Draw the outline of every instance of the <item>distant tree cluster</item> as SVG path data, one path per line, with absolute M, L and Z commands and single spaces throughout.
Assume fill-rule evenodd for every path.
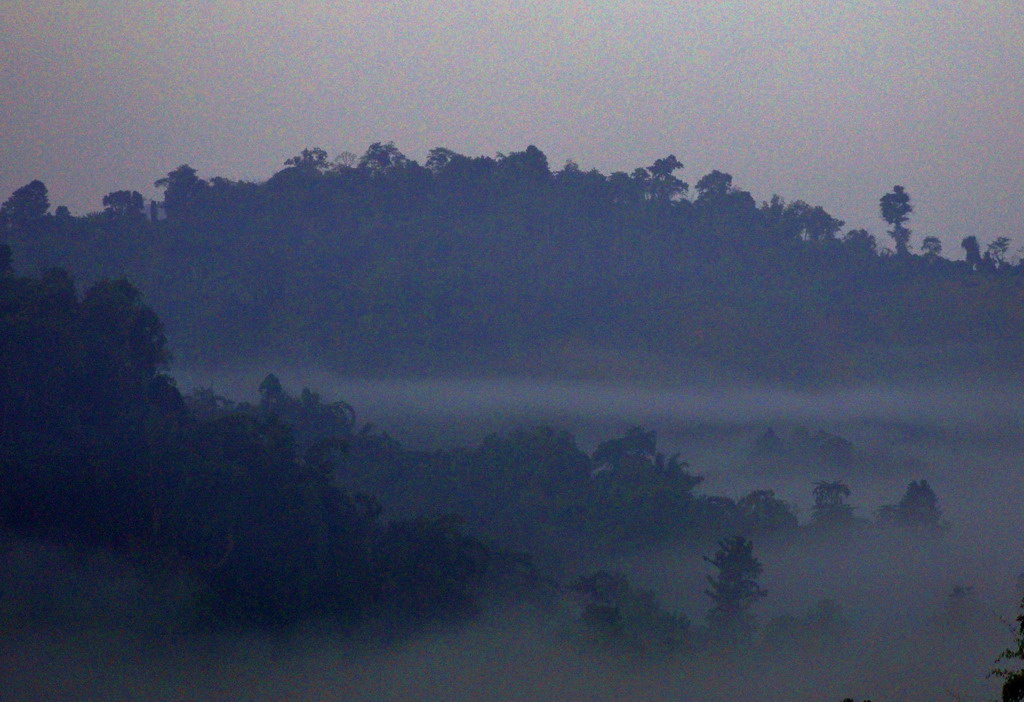
M 896 251 L 889 252 L 866 229 L 851 230 L 821 207 L 775 196 L 760 205 L 725 172 L 711 171 L 691 186 L 680 177 L 684 165 L 672 154 L 647 166 L 608 175 L 570 163 L 556 171 L 536 146 L 495 156 L 466 156 L 445 148 L 433 148 L 422 166 L 391 143 L 373 143 L 362 156 L 345 153 L 332 160 L 322 148 L 305 149 L 263 183 L 203 177 L 185 164 L 156 181 L 164 196 L 147 210 L 137 190 L 115 190 L 103 198 L 103 212 L 73 218 L 64 207 L 51 214 L 45 185 L 37 180 L 15 191 L 0 208 L 0 236 L 30 268 L 63 265 L 87 281 L 130 275 L 173 331 L 182 363 L 312 360 L 355 369 L 428 371 L 547 363 L 577 349 L 616 349 L 665 357 L 700 368 L 712 364 L 758 376 L 795 380 L 854 375 L 882 367 L 901 374 L 927 365 L 914 350 L 930 345 L 962 350 L 999 347 L 1002 360 L 1023 353 L 1022 264 L 1011 260 L 1005 237 L 983 245 L 974 234 L 963 238 L 966 261 L 945 260 L 938 238 L 925 235 L 916 254 L 909 222 L 914 209 L 909 192 L 898 184 L 878 202 Z

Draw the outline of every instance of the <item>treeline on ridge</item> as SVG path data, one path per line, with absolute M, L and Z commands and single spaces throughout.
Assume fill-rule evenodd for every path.
M 789 380 L 856 376 L 882 369 L 906 372 L 935 360 L 1001 367 L 1020 354 L 1024 317 L 1021 265 L 1009 261 L 1007 238 L 983 244 L 973 234 L 964 238 L 965 261 L 948 260 L 936 237 L 912 238 L 910 194 L 897 185 L 878 202 L 895 250 L 886 249 L 866 230 L 849 230 L 821 207 L 777 197 L 759 204 L 727 174 L 713 170 L 691 187 L 678 176 L 683 165 L 672 155 L 630 173 L 587 171 L 570 162 L 555 172 L 537 147 L 490 157 L 470 157 L 437 147 L 422 166 L 390 144 L 374 143 L 360 158 L 347 153 L 332 161 L 322 149 L 306 149 L 263 183 L 203 178 L 185 165 L 157 181 L 164 199 L 148 208 L 138 191 L 116 190 L 103 199 L 104 211 L 80 217 L 50 206 L 45 185 L 36 180 L 13 193 L 0 209 L 0 234 L 28 269 L 65 266 L 85 281 L 128 276 L 140 286 L 173 333 L 180 363 L 315 362 L 354 372 L 411 372 L 532 369 L 576 361 L 582 369 L 596 365 L 592 352 L 627 351 L 630 358 L 670 359 L 674 366 L 701 369 L 718 366 L 756 376 Z

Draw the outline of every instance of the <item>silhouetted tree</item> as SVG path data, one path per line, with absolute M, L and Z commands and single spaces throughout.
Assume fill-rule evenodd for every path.
M 428 157 L 425 163 L 425 167 L 436 174 L 441 173 L 454 160 L 458 158 L 466 158 L 449 149 L 442 147 L 435 147 L 428 152 Z
M 971 235 L 964 238 L 960 244 L 965 251 L 965 257 L 967 262 L 973 269 L 977 270 L 982 264 L 982 257 L 980 251 L 980 247 L 976 236 Z
M 1006 237 L 999 237 L 988 244 L 984 258 L 985 260 L 989 261 L 991 266 L 997 269 L 1002 267 L 1007 264 L 1006 255 L 1010 245 L 1010 240 Z
M 47 189 L 44 183 L 38 180 L 34 180 L 18 189 L 0 206 L 0 231 L 18 235 L 30 234 L 33 230 L 46 215 L 50 206 Z
M 394 169 L 406 166 L 409 162 L 408 158 L 396 147 L 394 143 L 390 141 L 386 143 L 375 142 L 369 146 L 367 150 L 359 160 L 358 167 L 375 174 L 381 174 Z
M 121 190 L 109 193 L 103 197 L 102 202 L 106 214 L 113 219 L 141 219 L 144 215 L 145 202 L 142 195 L 136 191 Z
M 260 408 L 262 413 L 266 416 L 278 415 L 283 407 L 287 399 L 282 385 L 279 379 L 275 374 L 271 373 L 264 377 L 258 388 L 260 399 Z
M 941 241 L 936 236 L 929 236 L 922 239 L 921 249 L 925 256 L 931 260 L 937 259 L 941 255 L 942 247 Z
M 328 160 L 328 154 L 323 148 L 313 148 L 311 149 L 303 149 L 299 155 L 290 158 L 285 161 L 284 165 L 311 172 L 322 172 L 328 170 L 331 164 Z
M 938 529 L 941 525 L 942 513 L 938 506 L 938 498 L 926 480 L 910 482 L 901 500 L 895 505 L 882 506 L 879 510 L 879 520 L 884 523 L 888 523 L 906 527 L 930 530 Z
M 646 169 L 650 175 L 648 186 L 651 200 L 662 202 L 668 202 L 686 194 L 689 185 L 674 175 L 674 171 L 684 168 L 682 164 L 673 154 L 667 157 L 659 159 Z
M 1024 702 L 1024 669 L 998 667 L 993 670 L 992 674 L 1003 679 L 1003 685 L 1001 691 L 1001 702 Z M 1014 666 L 1019 666 L 1024 660 L 1024 600 L 1021 604 L 1022 612 L 1016 617 L 1017 625 L 1017 634 L 1013 645 L 1002 652 L 997 661 L 1013 662 Z
M 741 535 L 720 540 L 714 557 L 703 559 L 719 570 L 715 576 L 708 575 L 707 580 L 710 586 L 704 593 L 714 601 L 708 615 L 709 624 L 715 631 L 730 637 L 749 635 L 755 629 L 755 621 L 751 609 L 757 601 L 767 596 L 767 592 L 758 585 L 757 580 L 763 569 L 762 564 L 753 556 L 753 543 Z
M 764 531 L 796 528 L 798 524 L 798 519 L 789 506 L 783 501 L 775 497 L 774 490 L 756 490 L 739 499 L 736 505 L 738 514 L 743 523 L 743 528 Z
M 877 243 L 874 236 L 864 229 L 849 230 L 844 236 L 843 239 L 844 244 L 851 250 L 862 256 L 874 256 L 877 252 Z
M 732 182 L 733 178 L 730 174 L 721 172 L 717 170 L 713 170 L 701 178 L 697 183 L 695 187 L 698 194 L 698 200 L 709 200 L 721 198 L 729 194 L 732 190 Z
M 850 496 L 851 492 L 849 487 L 841 481 L 819 481 L 814 484 L 813 494 L 814 504 L 812 511 L 812 518 L 815 524 L 833 526 L 846 524 L 852 521 L 853 508 L 845 503 L 845 499 Z
M 891 193 L 884 194 L 880 200 L 881 217 L 892 227 L 889 233 L 896 245 L 896 251 L 898 255 L 905 256 L 909 254 L 908 246 L 911 232 L 905 225 L 913 208 L 910 202 L 910 197 L 903 186 L 895 185 Z
M 834 218 L 821 207 L 816 205 L 805 216 L 804 227 L 807 238 L 811 241 L 818 242 L 834 239 L 845 223 L 845 221 Z
M 378 578 L 381 595 L 387 603 L 405 622 L 414 623 L 433 617 L 462 617 L 476 612 L 477 599 L 490 563 L 490 551 L 481 541 L 464 533 L 462 519 L 451 516 L 443 516 L 432 519 L 418 519 L 391 523 L 377 542 L 373 551 L 374 571 Z
M 166 211 L 169 215 L 178 215 L 188 211 L 197 201 L 205 191 L 208 185 L 206 181 L 199 178 L 195 169 L 187 165 L 182 165 L 168 173 L 166 177 L 156 180 L 154 185 L 165 190 L 163 203 Z
M 499 155 L 498 164 L 498 170 L 508 182 L 519 183 L 532 183 L 545 182 L 550 178 L 551 174 L 547 157 L 539 148 L 531 144 L 522 152 L 511 152 L 506 155 Z
M 607 440 L 599 444 L 593 453 L 592 460 L 596 467 L 609 466 L 614 469 L 620 468 L 626 458 L 632 456 L 653 458 L 656 452 L 657 440 L 656 430 L 646 431 L 641 427 L 635 426 L 630 428 L 623 437 Z

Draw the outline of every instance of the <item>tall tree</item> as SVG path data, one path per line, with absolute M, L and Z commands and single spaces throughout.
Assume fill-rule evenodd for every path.
M 650 166 L 646 168 L 650 175 L 649 186 L 650 200 L 662 202 L 668 202 L 685 195 L 690 186 L 674 175 L 675 171 L 683 168 L 683 164 L 672 154 L 667 157 L 658 159 Z
M 730 638 L 749 635 L 755 627 L 755 621 L 750 608 L 758 601 L 767 596 L 767 591 L 761 588 L 757 581 L 764 568 L 753 554 L 753 543 L 741 535 L 720 540 L 715 556 L 703 558 L 718 570 L 717 575 L 706 577 L 710 587 L 704 592 L 714 601 L 707 617 L 712 629 Z
M 1007 264 L 1006 255 L 1010 245 L 1010 240 L 1006 237 L 999 237 L 988 244 L 984 258 L 989 261 L 993 268 L 1001 268 Z
M 882 218 L 892 227 L 888 234 L 894 239 L 897 254 L 903 256 L 909 255 L 908 245 L 911 234 L 911 230 L 905 226 L 913 207 L 910 202 L 910 197 L 903 186 L 895 185 L 891 193 L 884 194 L 880 200 L 880 209 Z
M 182 165 L 167 174 L 167 176 L 154 182 L 156 187 L 165 189 L 164 200 L 164 209 L 171 215 L 178 215 L 184 213 L 190 208 L 206 189 L 208 185 L 206 181 L 198 177 L 196 170 L 187 165 Z
M 964 238 L 961 243 L 962 248 L 964 248 L 966 261 L 973 269 L 979 268 L 982 264 L 982 257 L 980 251 L 980 247 L 976 236 L 971 235 Z

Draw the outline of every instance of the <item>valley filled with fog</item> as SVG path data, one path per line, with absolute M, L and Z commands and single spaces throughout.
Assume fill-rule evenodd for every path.
M 1017 602 L 1024 593 L 1023 439 L 1020 400 L 1012 388 L 955 386 L 846 388 L 815 392 L 763 386 L 714 388 L 521 378 L 431 379 L 353 379 L 323 371 L 290 370 L 279 374 L 285 388 L 309 385 L 328 402 L 343 400 L 355 409 L 358 425 L 371 423 L 413 450 L 431 451 L 471 445 L 518 426 L 547 425 L 571 432 L 589 454 L 604 439 L 638 425 L 657 432 L 658 449 L 680 453 L 690 472 L 703 477 L 697 492 L 736 499 L 753 490 L 771 490 L 792 507 L 802 526 L 753 537 L 766 597 L 755 605 L 757 632 L 740 644 L 655 651 L 593 638 L 579 620 L 580 601 L 561 584 L 545 601 L 486 601 L 473 620 L 432 624 L 399 637 L 369 628 L 343 636 L 313 621 L 283 632 L 198 632 L 186 625 L 191 605 L 182 581 L 148 578 L 108 557 L 14 538 L 5 540 L 5 591 L 5 618 L 10 622 L 2 653 L 10 672 L 6 698 L 282 699 L 688 699 L 719 700 L 746 699 L 839 699 L 848 696 L 885 700 L 983 699 L 994 695 L 999 683 L 987 677 L 998 654 L 1013 640 Z M 545 563 L 544 577 L 564 583 L 584 573 L 605 570 L 625 573 L 633 585 L 654 592 L 662 606 L 702 625 L 711 604 L 705 590 L 715 538 L 699 535 L 610 552 L 564 551 Z M 878 508 L 897 502 L 908 482 L 926 479 L 938 497 L 943 523 L 935 532 L 906 531 L 879 524 Z M 205 388 L 238 400 L 258 401 L 259 372 L 181 372 L 174 374 L 180 389 Z M 814 529 L 814 482 L 834 480 L 848 484 L 856 523 L 832 529 Z M 769 430 L 792 449 L 781 461 L 758 458 L 758 444 Z M 850 445 L 831 455 L 820 441 L 838 437 Z M 64 574 L 55 582 L 44 576 L 57 568 Z M 333 479 L 345 485 L 343 469 Z

